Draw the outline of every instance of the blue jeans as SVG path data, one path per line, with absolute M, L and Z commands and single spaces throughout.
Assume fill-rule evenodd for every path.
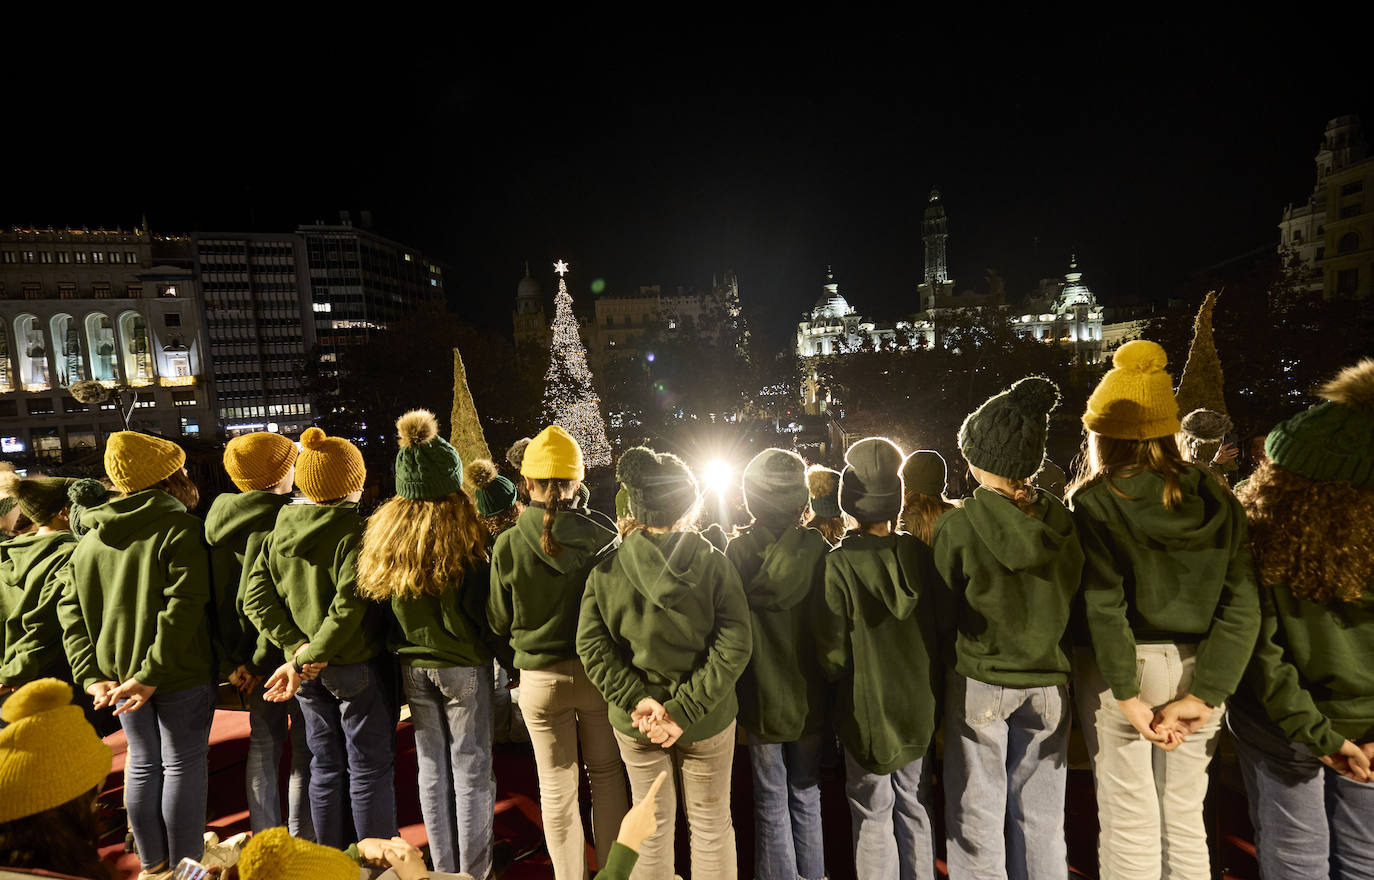
M 1339 880 L 1374 878 L 1374 783 L 1355 783 L 1323 765 L 1305 745 L 1289 742 L 1267 718 L 1257 719 L 1232 708 L 1227 714 L 1245 782 L 1262 880 L 1285 878 L 1335 878 Z
M 495 785 L 492 769 L 492 728 L 493 682 L 491 666 L 425 668 L 412 666 L 403 668 L 403 682 L 414 726 L 421 807 L 435 871 L 464 872 L 483 880 L 491 874 Z
M 251 830 L 255 833 L 283 825 L 280 797 L 279 773 L 283 747 L 289 735 L 291 746 L 291 766 L 289 778 L 287 825 L 292 836 L 314 841 L 314 834 L 309 798 L 310 764 L 311 756 L 301 706 L 295 699 L 280 703 L 264 701 L 264 687 L 259 683 L 248 696 L 250 738 L 245 770 L 246 788 Z
M 388 705 L 385 658 L 376 658 L 363 663 L 327 666 L 316 679 L 304 682 L 297 694 L 305 724 L 312 760 L 309 786 L 313 824 L 317 843 L 341 849 L 357 840 L 370 837 L 389 838 L 397 834 L 394 785 L 394 746 L 395 726 L 392 706 Z M 348 787 L 354 824 L 351 834 L 343 827 L 345 780 Z
M 858 764 L 846 750 L 846 791 L 851 811 L 856 876 L 865 880 L 930 880 L 936 876 L 932 824 L 928 806 L 930 794 L 925 758 L 918 759 L 889 774 L 873 774 Z
M 949 872 L 955 878 L 1061 879 L 1069 872 L 1063 822 L 1070 718 L 1066 685 L 1014 688 L 988 684 L 951 671 L 946 692 L 944 777 Z
M 172 692 L 155 691 L 150 701 L 139 709 L 119 716 L 128 744 L 125 771 L 125 803 L 129 823 L 144 871 L 166 863 L 174 865 L 183 858 L 202 859 L 207 805 L 209 734 L 213 719 L 216 687 L 208 682 Z
M 765 743 L 747 733 L 754 788 L 756 853 L 755 877 L 759 880 L 819 880 L 825 876 L 825 866 L 820 799 L 820 762 L 822 747 L 822 734 L 812 734 L 790 743 Z

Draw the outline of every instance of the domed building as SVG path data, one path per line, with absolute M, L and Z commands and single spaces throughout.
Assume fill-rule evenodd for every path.
M 1073 350 L 1076 362 L 1083 364 L 1096 364 L 1103 360 L 1103 308 L 1098 304 L 1092 291 L 1082 280 L 1082 274 L 1078 269 L 1076 257 L 1072 257 L 1069 268 L 1062 282 L 1042 282 L 1039 296 L 1027 300 L 1027 313 L 1010 319 L 1015 329 L 1020 335 L 1049 343 L 1054 342 Z
M 839 292 L 832 269 L 828 268 L 821 295 L 814 306 L 798 325 L 797 336 L 797 354 L 802 357 L 824 356 L 841 353 L 868 345 L 875 348 L 896 340 L 895 328 L 891 325 L 880 325 L 860 315 Z

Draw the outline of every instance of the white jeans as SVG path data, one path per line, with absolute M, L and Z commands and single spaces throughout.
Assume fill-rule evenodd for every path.
M 1087 746 L 1093 762 L 1100 824 L 1099 859 L 1101 880 L 1195 880 L 1212 877 L 1202 810 L 1208 784 L 1207 768 L 1216 748 L 1224 707 L 1217 707 L 1206 724 L 1172 752 L 1165 752 L 1149 742 L 1124 718 L 1089 649 L 1077 649 L 1074 666 L 1076 698 Z M 1196 646 L 1185 644 L 1143 644 L 1137 646 L 1137 670 L 1141 699 L 1154 708 L 1186 695 L 1191 685 Z

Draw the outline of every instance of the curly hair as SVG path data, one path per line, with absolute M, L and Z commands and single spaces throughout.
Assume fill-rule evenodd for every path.
M 805 523 L 806 527 L 818 531 L 833 546 L 838 544 L 844 537 L 848 529 L 853 527 L 853 520 L 844 514 L 837 517 L 821 517 L 813 514 Z
M 485 516 L 478 516 L 492 540 L 505 531 L 514 526 L 517 521 L 526 508 L 524 504 L 517 500 L 510 507 L 498 513 Z
M 1249 518 L 1251 547 L 1260 581 L 1273 588 L 1285 587 L 1297 598 L 1322 602 L 1336 600 L 1346 603 L 1358 603 L 1374 576 L 1374 555 L 1369 551 L 1374 544 L 1374 488 L 1358 488 L 1348 483 L 1311 481 L 1266 460 L 1236 493 Z
M 98 787 L 54 808 L 0 824 L 0 865 L 17 869 L 41 869 L 93 880 L 113 880 L 113 872 L 100 858 L 97 848 L 100 831 L 95 809 Z
M 488 561 L 488 532 L 477 516 L 475 505 L 465 492 L 457 492 L 435 499 L 414 500 L 396 496 L 384 503 L 368 520 L 359 557 L 357 593 L 373 600 L 412 599 L 427 595 L 439 595 L 461 585 L 466 571 Z
M 930 546 L 934 525 L 942 514 L 959 506 L 942 495 L 930 495 L 909 490 L 905 495 L 904 504 L 898 519 L 898 528 L 913 535 Z

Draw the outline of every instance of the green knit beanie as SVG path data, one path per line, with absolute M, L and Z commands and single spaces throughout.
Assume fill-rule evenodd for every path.
M 806 473 L 806 482 L 813 514 L 821 518 L 834 518 L 842 515 L 839 503 L 839 472 L 817 464 L 811 466 Z
M 966 418 L 957 435 L 960 451 L 969 464 L 991 474 L 1014 480 L 1030 479 L 1039 470 L 1045 455 L 1048 429 L 1048 415 L 1058 404 L 1060 397 L 1059 388 L 1045 377 L 1032 376 L 1017 381 L 1007 390 L 992 397 Z
M 768 523 L 796 521 L 809 500 L 806 481 L 806 462 L 794 452 L 778 448 L 768 448 L 756 455 L 747 465 L 743 474 L 743 491 L 746 510 L 757 520 Z
M 478 514 L 484 517 L 501 513 L 511 508 L 516 500 L 516 491 L 513 482 L 504 476 L 499 474 L 494 463 L 488 459 L 477 459 L 471 462 L 467 470 L 468 477 L 474 487 Z
M 931 450 L 919 450 L 910 454 L 902 465 L 901 473 L 905 493 L 915 492 L 919 494 L 931 496 L 942 496 L 945 490 L 947 481 L 947 468 L 945 460 L 938 452 Z
M 655 528 L 671 527 L 676 524 L 691 510 L 699 495 L 697 482 L 684 462 L 670 453 L 656 453 L 647 447 L 633 447 L 623 452 L 617 464 L 616 480 L 626 489 L 629 513 L 638 523 Z
M 37 525 L 44 525 L 58 515 L 69 504 L 67 492 L 74 479 L 41 477 L 21 478 L 12 470 L 0 472 L 0 493 L 15 500 L 24 516 Z
M 1364 359 L 1354 366 L 1347 368 L 1317 392 L 1325 401 L 1281 423 L 1270 432 L 1265 443 L 1266 453 L 1276 465 L 1313 481 L 1349 483 L 1357 488 L 1367 488 L 1374 484 L 1374 359 Z
M 17 500 L 8 496 L 0 496 L 0 518 L 11 512 L 17 505 Z
M 845 455 L 846 466 L 841 474 L 839 485 L 839 504 L 841 509 L 862 523 L 882 522 L 896 519 L 900 513 L 903 501 L 903 489 L 900 471 L 904 456 L 899 447 L 887 439 L 874 437 L 861 440 L 852 445 Z
M 462 491 L 463 469 L 459 454 L 451 444 L 438 435 L 438 421 L 431 412 L 424 410 L 413 410 L 400 417 L 396 423 L 400 445 L 395 464 L 397 495 L 414 500 L 436 499 Z

